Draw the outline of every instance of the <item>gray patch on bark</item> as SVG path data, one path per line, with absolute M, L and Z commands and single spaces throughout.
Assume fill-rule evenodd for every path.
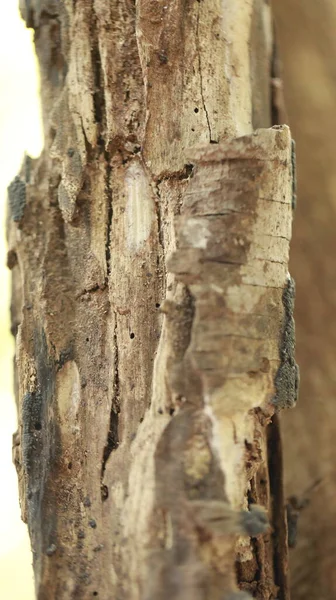
M 53 545 L 57 546 L 57 515 L 48 499 L 53 492 L 55 473 L 61 452 L 61 445 L 59 427 L 57 423 L 57 409 L 54 402 L 55 396 L 55 382 L 56 366 L 48 351 L 46 336 L 44 330 L 35 330 L 34 342 L 36 361 L 38 388 L 35 394 L 26 394 L 23 400 L 22 409 L 23 435 L 23 452 L 27 481 L 27 508 L 28 526 L 33 548 L 33 561 L 36 579 L 39 579 L 39 571 L 41 567 L 41 556 Z M 52 405 L 55 417 L 50 423 L 50 409 Z
M 8 188 L 8 199 L 11 216 L 14 222 L 18 222 L 22 219 L 26 203 L 26 185 L 24 181 L 17 175 L 10 184 Z
M 299 368 L 295 361 L 295 325 L 293 316 L 295 295 L 295 282 L 290 276 L 284 290 L 282 299 L 284 310 L 284 324 L 280 347 L 280 356 L 281 362 L 275 380 L 276 393 L 272 401 L 275 406 L 279 409 L 293 407 L 296 403 L 298 395 L 299 381 Z
M 241 522 L 243 529 L 250 537 L 254 537 L 262 533 L 265 533 L 269 528 L 269 522 L 267 514 L 264 508 L 257 505 L 251 505 L 249 511 L 242 511 L 241 516 Z

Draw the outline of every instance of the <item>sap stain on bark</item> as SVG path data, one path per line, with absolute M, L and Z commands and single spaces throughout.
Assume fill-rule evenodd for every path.
M 275 383 L 276 393 L 272 401 L 275 406 L 279 409 L 293 407 L 297 401 L 299 382 L 299 368 L 295 361 L 295 326 L 293 314 L 295 295 L 295 281 L 289 276 L 288 282 L 284 289 L 282 300 L 284 309 L 284 324 L 280 347 L 280 358 L 281 362 L 275 378 Z

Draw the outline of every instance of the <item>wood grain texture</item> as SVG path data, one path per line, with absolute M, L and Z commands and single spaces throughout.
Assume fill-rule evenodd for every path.
M 285 526 L 281 486 L 274 485 L 281 476 L 280 447 L 268 441 L 268 431 L 279 431 L 271 419 L 278 408 L 276 379 L 284 360 L 283 339 L 290 316 L 283 300 L 288 283 L 287 263 L 292 217 L 291 201 L 292 185 L 291 140 L 288 128 L 251 130 L 253 117 L 261 127 L 269 124 L 266 64 L 271 64 L 269 6 L 262 2 L 151 2 L 72 2 L 68 0 L 51 11 L 48 2 L 30 3 L 29 15 L 21 8 L 29 26 L 35 27 L 36 48 L 41 67 L 45 149 L 28 174 L 19 173 L 25 187 L 25 207 L 21 218 L 9 221 L 9 263 L 13 270 L 13 326 L 16 332 L 19 421 L 19 434 L 15 439 L 15 462 L 18 470 L 23 518 L 28 522 L 33 552 L 36 592 L 38 600 L 89 598 L 144 600 L 193 597 L 198 600 L 249 597 L 288 599 L 286 555 Z M 254 80 L 264 82 L 257 95 Z

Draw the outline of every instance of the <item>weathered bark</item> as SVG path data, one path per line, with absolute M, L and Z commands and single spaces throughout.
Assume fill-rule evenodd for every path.
M 335 555 L 336 551 L 336 508 L 334 500 L 336 486 L 335 407 L 336 385 L 335 375 L 336 345 L 334 322 L 336 287 L 334 268 L 336 250 L 335 219 L 336 183 L 335 179 L 336 129 L 335 117 L 336 93 L 335 59 L 336 53 L 336 6 L 334 2 L 307 0 L 273 0 L 277 29 L 277 37 L 282 60 L 286 107 L 297 146 L 298 203 L 295 221 L 291 266 L 297 285 L 298 358 L 302 374 L 300 401 L 296 410 L 283 416 L 286 494 L 294 505 L 294 537 L 296 515 L 300 514 L 294 548 L 290 550 L 292 596 L 294 600 L 334 600 L 336 593 Z
M 23 517 L 27 521 L 32 543 L 37 598 L 197 599 L 248 598 L 238 587 L 263 599 L 288 598 L 286 529 L 281 478 L 281 447 L 275 411 L 294 405 L 298 374 L 294 359 L 293 284 L 287 273 L 292 214 L 292 145 L 288 128 L 252 130 L 270 125 L 271 30 L 269 8 L 263 1 L 187 2 L 116 1 L 66 2 L 60 6 L 52 0 L 22 8 L 28 25 L 34 28 L 41 69 L 45 148 L 37 162 L 28 161 L 10 189 L 9 262 L 13 270 L 13 327 L 17 334 L 19 430 L 15 450 Z M 272 528 L 268 528 L 263 510 L 250 505 L 259 504 L 267 511 Z

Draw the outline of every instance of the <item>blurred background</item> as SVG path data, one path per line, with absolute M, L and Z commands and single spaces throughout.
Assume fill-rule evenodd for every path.
M 16 429 L 16 414 L 12 389 L 12 364 L 14 348 L 13 339 L 10 333 L 9 314 L 10 293 L 9 282 L 9 272 L 6 267 L 6 247 L 4 223 L 5 219 L 6 187 L 18 172 L 25 151 L 32 156 L 38 156 L 42 146 L 42 135 L 39 112 L 37 70 L 33 51 L 32 32 L 27 30 L 19 17 L 16 0 L 11 0 L 1 4 L 0 67 L 0 209 L 1 213 L 0 268 L 1 291 L 0 296 L 0 479 L 1 483 L 0 506 L 0 598 L 11 600 L 34 600 L 30 547 L 26 525 L 20 519 L 16 472 L 12 464 L 11 450 L 13 433 Z
M 292 600 L 334 600 L 336 596 L 336 569 L 334 565 L 336 553 L 336 321 L 336 167 L 336 0 L 272 0 L 276 34 L 282 65 L 273 72 L 279 119 L 290 124 L 297 147 L 298 199 L 291 252 L 291 272 L 297 283 L 296 317 L 297 337 L 297 358 L 301 368 L 301 387 L 298 407 L 281 415 L 284 449 L 286 497 L 296 496 L 297 506 L 301 506 L 296 547 L 290 550 Z M 39 113 L 37 72 L 32 45 L 32 33 L 25 28 L 18 15 L 17 0 L 11 0 L 1 5 L 0 68 L 0 184 L 1 216 L 3 223 L 7 185 L 18 172 L 24 151 L 36 157 L 41 151 L 42 137 Z M 11 460 L 11 437 L 16 428 L 16 414 L 12 396 L 12 366 L 13 344 L 9 331 L 9 275 L 5 267 L 6 261 L 4 227 L 1 227 L 0 259 L 1 277 L 0 312 L 0 389 L 0 480 L 2 485 L 0 499 L 0 597 L 12 600 L 33 600 L 33 588 L 30 551 L 26 527 L 20 520 L 16 475 Z M 269 0 L 254 0 L 266 4 Z
M 300 506 L 296 548 L 290 549 L 291 600 L 334 600 L 336 596 L 336 374 L 336 84 L 336 0 L 272 0 L 278 46 L 281 58 L 286 110 L 297 150 L 298 199 L 290 255 L 290 270 L 297 283 L 296 308 L 297 360 L 301 369 L 301 381 L 298 406 L 294 409 L 281 414 L 285 465 L 285 482 L 287 498 L 295 496 Z

